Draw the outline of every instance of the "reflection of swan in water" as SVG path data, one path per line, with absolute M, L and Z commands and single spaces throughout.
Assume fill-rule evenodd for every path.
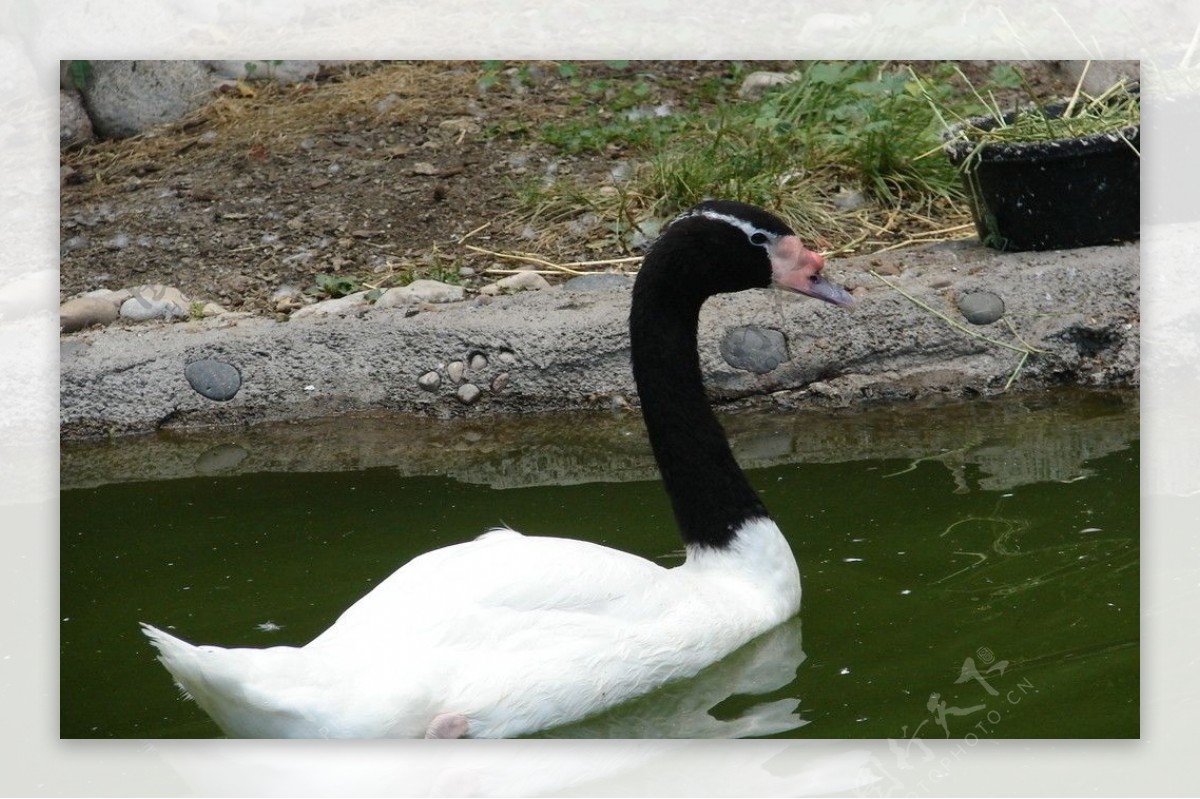
M 807 724 L 796 712 L 800 699 L 787 698 L 763 702 L 735 699 L 761 696 L 786 687 L 795 679 L 797 669 L 807 656 L 803 653 L 800 618 L 796 617 L 754 640 L 692 678 L 674 683 L 604 713 L 581 722 L 549 730 L 537 737 L 570 738 L 740 738 L 764 736 L 791 731 Z M 733 707 L 749 706 L 731 716 L 714 709 L 728 700 Z

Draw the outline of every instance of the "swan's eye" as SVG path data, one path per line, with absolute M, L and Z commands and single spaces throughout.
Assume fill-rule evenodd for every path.
M 750 240 L 753 244 L 760 245 L 766 244 L 768 240 L 768 236 L 761 232 L 756 232 L 750 236 Z

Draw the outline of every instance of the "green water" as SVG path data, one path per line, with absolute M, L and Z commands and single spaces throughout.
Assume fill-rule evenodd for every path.
M 554 735 L 681 736 L 777 735 L 824 738 L 892 738 L 916 756 L 920 738 L 1137 737 L 1139 733 L 1138 407 L 1132 395 L 1067 393 L 1013 401 L 839 412 L 743 414 L 725 420 L 738 455 L 795 550 L 804 581 L 800 618 L 692 679 Z M 428 549 L 464 540 L 502 522 L 524 532 L 593 540 L 673 565 L 683 554 L 637 418 L 576 415 L 566 418 L 435 423 L 423 420 L 360 420 L 64 447 L 61 507 L 61 737 L 217 737 L 221 732 L 193 703 L 183 701 L 136 625 L 147 620 L 195 642 L 237 646 L 304 644 L 403 562 Z

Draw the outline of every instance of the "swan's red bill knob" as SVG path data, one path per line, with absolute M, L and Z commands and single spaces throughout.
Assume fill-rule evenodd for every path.
M 778 239 L 768 250 L 772 267 L 772 279 L 775 286 L 845 307 L 853 306 L 854 300 L 844 288 L 828 281 L 820 274 L 825 265 L 823 257 L 805 248 L 796 236 L 788 235 Z

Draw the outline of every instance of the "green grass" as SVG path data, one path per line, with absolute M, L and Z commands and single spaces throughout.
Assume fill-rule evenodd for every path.
M 629 231 L 644 221 L 666 219 L 704 199 L 718 196 L 752 203 L 777 211 L 805 239 L 822 243 L 843 241 L 861 231 L 863 214 L 948 216 L 947 209 L 965 201 L 958 173 L 941 148 L 947 118 L 965 118 L 986 112 L 991 90 L 1021 85 L 1019 75 L 1009 68 L 996 69 L 987 84 L 972 90 L 952 64 L 937 65 L 919 75 L 908 68 L 874 60 L 800 63 L 793 81 L 750 101 L 736 98 L 742 67 L 719 79 L 708 79 L 662 116 L 643 113 L 662 104 L 667 91 L 652 75 L 627 69 L 583 70 L 569 64 L 559 65 L 560 74 L 577 92 L 571 101 L 580 111 L 572 119 L 550 121 L 526 133 L 568 155 L 619 149 L 637 165 L 630 180 L 605 191 L 563 180 L 529 184 L 524 191 L 525 221 L 558 222 L 592 212 L 605 220 L 612 245 L 629 250 Z M 868 208 L 846 209 L 835 201 L 849 193 L 859 193 Z

